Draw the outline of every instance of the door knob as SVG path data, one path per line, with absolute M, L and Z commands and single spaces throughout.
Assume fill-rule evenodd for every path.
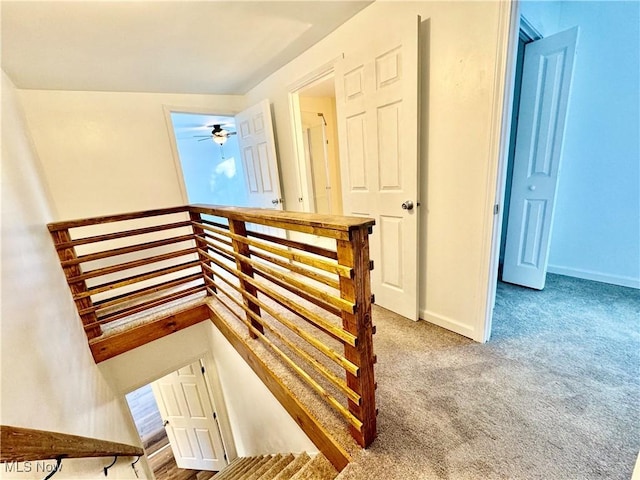
M 274 205 L 278 205 L 279 203 L 279 199 L 275 199 L 270 202 Z
M 535 185 L 531 185 L 527 188 L 531 191 L 535 191 L 536 190 L 536 186 Z
M 402 203 L 402 209 L 408 210 L 412 210 L 414 206 L 413 202 L 409 200 Z

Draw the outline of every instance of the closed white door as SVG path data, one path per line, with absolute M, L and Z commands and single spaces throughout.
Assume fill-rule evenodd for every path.
M 251 207 L 261 208 L 282 209 L 282 200 L 279 174 L 269 100 L 264 100 L 259 103 L 241 112 L 235 116 L 235 120 L 238 141 L 244 168 L 246 186 Z
M 400 24 L 384 32 L 373 32 L 366 49 L 355 55 L 349 55 L 336 65 L 336 93 L 344 215 L 373 217 L 376 222 L 370 241 L 370 255 L 374 262 L 371 281 L 377 304 L 413 320 L 418 319 L 418 127 L 419 123 L 418 90 L 419 61 L 418 48 L 419 17 L 409 17 Z
M 152 387 L 165 427 L 178 468 L 220 471 L 227 465 L 222 441 L 213 406 L 209 396 L 204 378 L 204 373 L 200 362 L 195 362 L 152 383 Z
M 508 282 L 536 289 L 543 289 L 545 283 L 557 186 L 562 156 L 562 148 L 578 32 L 577 27 L 528 44 L 525 48 L 522 83 L 516 139 L 512 186 L 508 219 L 502 280 Z

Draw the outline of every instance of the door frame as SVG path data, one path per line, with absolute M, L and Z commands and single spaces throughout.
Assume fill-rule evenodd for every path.
M 290 115 L 291 134 L 293 139 L 293 147 L 296 160 L 298 194 L 297 198 L 298 204 L 302 204 L 302 211 L 307 212 L 312 212 L 310 198 L 312 190 L 310 183 L 310 173 L 307 166 L 304 143 L 302 120 L 299 97 L 301 91 L 318 82 L 333 77 L 336 63 L 343 59 L 345 55 L 341 54 L 323 65 L 315 69 L 288 86 L 288 99 Z
M 501 238 L 502 234 L 503 210 L 505 193 L 510 140 L 517 59 L 518 44 L 522 22 L 521 15 L 520 0 L 514 0 L 511 4 L 508 36 L 507 37 L 506 78 L 504 78 L 504 92 L 502 98 L 496 98 L 494 102 L 494 114 L 499 115 L 501 119 L 499 123 L 500 132 L 497 144 L 491 148 L 497 148 L 497 163 L 495 172 L 496 178 L 494 196 L 486 196 L 493 199 L 493 220 L 491 224 L 491 242 L 488 259 L 488 271 L 484 318 L 484 326 L 481 338 L 476 339 L 484 343 L 490 339 L 497 287 Z M 526 21 L 525 32 L 529 29 L 535 31 L 530 22 Z M 495 112 L 498 108 L 502 112 Z
M 138 384 L 131 390 L 124 393 L 122 398 L 129 416 L 132 427 L 135 432 L 139 436 L 135 422 L 127 401 L 126 395 L 146 385 L 148 385 L 182 368 L 201 360 L 205 368 L 204 377 L 207 392 L 209 399 L 217 414 L 217 420 L 225 454 L 227 459 L 228 464 L 238 457 L 237 451 L 222 388 L 214 359 L 212 354 L 208 353 L 198 354 L 186 362 L 182 361 L 177 365 L 173 365 L 168 371 L 164 370 L 160 373 L 154 374 L 153 378 L 144 380 L 142 383 Z
M 170 142 L 170 147 L 183 204 L 186 205 L 189 203 L 185 180 L 179 155 L 175 133 L 171 116 L 172 113 L 178 113 L 198 115 L 209 115 L 227 117 L 233 117 L 241 111 L 237 110 L 230 110 L 222 111 L 204 107 L 187 107 L 163 105 L 163 112 Z

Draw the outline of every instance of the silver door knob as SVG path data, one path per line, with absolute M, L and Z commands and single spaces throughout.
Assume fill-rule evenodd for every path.
M 536 186 L 535 185 L 531 185 L 527 188 L 531 191 L 535 191 L 536 190 Z
M 270 202 L 274 205 L 278 205 L 279 203 L 279 199 L 275 199 Z
M 412 210 L 414 206 L 413 202 L 409 200 L 402 203 L 402 209 L 408 210 Z

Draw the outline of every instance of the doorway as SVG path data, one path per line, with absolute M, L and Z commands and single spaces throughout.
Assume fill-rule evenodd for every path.
M 231 446 L 228 431 L 223 443 L 223 427 L 227 427 L 227 417 L 215 368 L 210 361 L 205 368 L 205 360 L 201 359 L 187 365 L 129 393 L 125 397 L 144 448 L 149 465 L 156 479 L 161 480 L 179 478 L 186 480 L 206 480 L 229 464 L 225 446 Z
M 329 72 L 303 86 L 291 94 L 292 114 L 294 123 L 299 183 L 299 195 L 298 202 L 302 204 L 303 211 L 323 214 L 342 215 L 343 211 L 336 109 L 336 96 L 333 72 Z
M 563 154 L 564 135 L 572 81 L 573 69 L 579 29 L 575 27 L 534 41 L 521 29 L 518 45 L 512 121 L 511 143 L 507 168 L 502 237 L 502 280 L 511 283 L 539 290 L 544 289 L 549 256 L 560 170 Z
M 200 203 L 218 205 L 249 206 L 249 200 L 244 178 L 244 167 L 241 159 L 236 132 L 235 117 L 229 116 L 176 112 L 171 112 L 170 117 L 176 144 L 179 166 L 178 170 L 182 175 L 185 200 L 192 204 Z M 216 124 L 231 134 L 224 143 L 217 143 L 211 133 Z

